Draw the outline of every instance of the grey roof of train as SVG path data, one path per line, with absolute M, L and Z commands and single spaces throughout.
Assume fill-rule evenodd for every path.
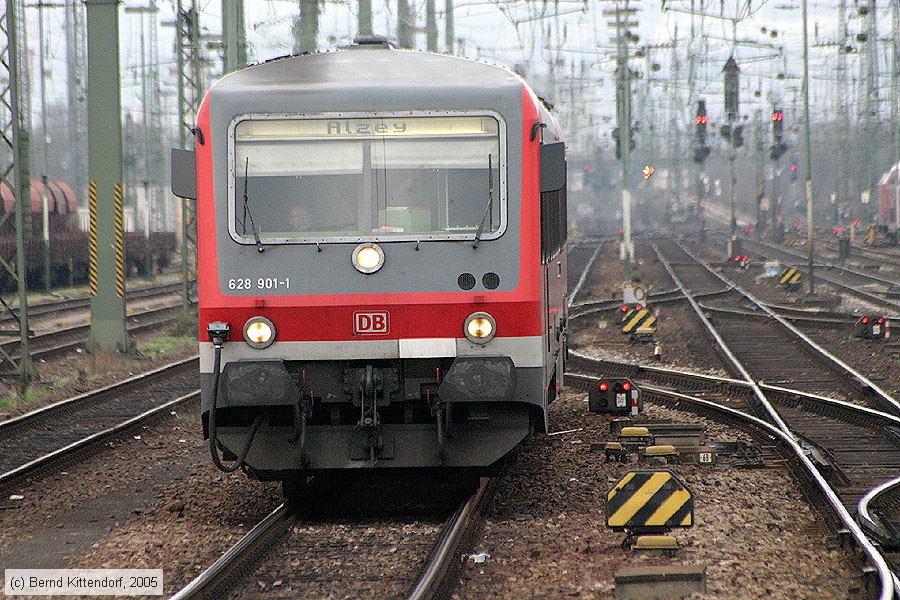
M 467 59 L 437 54 L 376 47 L 355 46 L 345 50 L 281 58 L 254 65 L 228 75 L 212 87 L 216 91 L 234 91 L 264 88 L 268 91 L 281 90 L 327 89 L 332 91 L 353 90 L 358 92 L 367 88 L 403 87 L 425 89 L 440 88 L 444 94 L 448 88 L 475 90 L 506 88 L 507 92 L 514 88 L 520 90 L 524 82 L 519 76 L 503 68 Z

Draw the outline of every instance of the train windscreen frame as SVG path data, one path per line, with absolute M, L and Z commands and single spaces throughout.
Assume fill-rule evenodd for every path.
M 507 226 L 506 128 L 503 119 L 496 112 L 472 112 L 300 115 L 248 114 L 234 118 L 229 129 L 229 231 L 234 241 L 244 244 L 277 244 L 377 241 L 473 240 L 480 230 L 480 240 L 500 238 Z

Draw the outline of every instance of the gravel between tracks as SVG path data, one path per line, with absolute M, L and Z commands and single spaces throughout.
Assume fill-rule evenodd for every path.
M 748 470 L 704 469 L 673 464 L 672 469 L 692 488 L 696 499 L 696 527 L 677 534 L 684 547 L 675 558 L 636 556 L 619 548 L 623 536 L 604 528 L 605 493 L 632 465 L 603 462 L 602 451 L 591 451 L 591 444 L 607 441 L 608 417 L 588 414 L 585 394 L 567 390 L 551 408 L 551 421 L 556 430 L 584 427 L 584 431 L 556 436 L 538 436 L 501 484 L 477 547 L 492 557 L 482 564 L 467 563 L 454 598 L 614 598 L 614 572 L 624 566 L 690 563 L 708 565 L 708 592 L 695 598 L 738 599 L 859 598 L 862 581 L 848 551 L 842 550 L 786 471 L 780 468 Z M 647 415 L 696 422 L 703 418 L 647 404 Z M 715 423 L 707 426 L 710 439 L 737 439 L 741 434 Z
M 661 364 L 677 369 L 692 370 L 713 375 L 728 376 L 709 341 L 705 330 L 687 303 L 667 303 L 658 306 L 658 323 L 656 339 L 660 343 L 662 355 Z M 622 360 L 646 364 L 654 361 L 654 344 L 649 342 L 630 343 L 628 336 L 621 333 L 620 315 L 615 309 L 571 321 L 572 334 L 570 338 L 573 349 L 590 348 L 591 355 L 614 360 Z M 601 252 L 585 285 L 593 299 L 621 298 L 623 277 L 622 264 L 613 245 L 609 243 Z M 638 243 L 636 250 L 642 280 L 658 291 L 674 287 L 649 245 Z
M 18 397 L 15 380 L 3 380 L 0 384 L 0 420 L 16 416 L 69 397 L 106 386 L 139 373 L 149 371 L 174 361 L 197 353 L 196 337 L 179 337 L 180 332 L 178 324 L 171 324 L 154 331 L 145 331 L 132 336 L 140 349 L 147 344 L 157 344 L 161 336 L 169 342 L 153 356 L 140 356 L 136 354 L 104 353 L 92 354 L 85 351 L 73 350 L 47 360 L 36 361 L 35 365 L 40 378 L 33 382 L 24 399 Z
M 249 579 L 244 587 L 229 595 L 231 599 L 274 598 L 354 599 L 358 598 L 403 599 L 412 588 L 442 531 L 443 522 L 405 519 L 392 519 L 388 521 L 349 521 L 324 524 L 302 523 L 294 526 L 288 537 Z
M 0 518 L 0 567 L 85 568 L 164 568 L 165 594 L 171 594 L 199 573 L 282 501 L 278 484 L 249 481 L 243 474 L 224 475 L 210 464 L 207 448 L 200 436 L 196 405 L 183 407 L 184 417 L 166 420 L 128 437 L 53 476 L 6 492 L 25 496 L 21 501 L 4 500 Z
M 879 384 L 887 391 L 895 396 L 900 394 L 900 379 L 897 374 L 900 363 L 900 355 L 895 348 L 893 352 L 889 351 L 889 344 L 884 342 L 850 339 L 849 329 L 845 330 L 819 328 L 803 322 L 794 322 L 795 326 L 842 360 Z M 803 292 L 788 292 L 777 286 L 772 280 L 760 277 L 761 268 L 753 268 L 750 272 L 742 273 L 730 270 L 725 271 L 725 276 L 735 281 L 760 300 L 780 305 L 803 306 Z M 815 286 L 819 297 L 827 297 L 837 295 L 840 301 L 836 309 L 841 312 L 851 312 L 861 315 L 872 310 L 865 308 L 867 304 L 843 292 L 837 292 L 830 286 L 824 284 Z M 708 245 L 702 248 L 707 259 L 716 249 Z

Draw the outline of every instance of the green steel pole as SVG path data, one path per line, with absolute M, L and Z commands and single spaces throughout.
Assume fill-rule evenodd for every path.
M 397 0 L 397 38 L 398 46 L 402 48 L 409 49 L 413 48 L 413 27 L 411 11 L 408 0 Z
M 360 0 L 358 10 L 358 36 L 370 36 L 373 34 L 372 23 L 372 7 L 371 0 Z
M 294 39 L 293 46 L 295 54 L 310 53 L 315 53 L 317 50 L 317 42 L 319 30 L 319 24 L 320 8 L 318 0 L 299 0 L 299 18 L 294 22 L 293 31 L 293 35 Z
M 445 22 L 445 53 L 450 54 L 455 54 L 455 45 L 454 14 L 454 9 L 453 0 L 445 0 L 445 12 L 444 16 Z
M 129 340 L 126 325 L 125 301 L 122 163 L 122 147 L 119 58 L 118 0 L 87 0 L 88 52 L 87 78 L 89 190 L 89 204 L 91 215 L 89 250 L 89 279 L 91 290 L 91 326 L 90 345 L 92 350 L 102 349 L 124 351 L 129 350 Z
M 426 47 L 428 52 L 438 52 L 438 36 L 436 16 L 435 0 L 426 0 Z
M 629 173 L 631 130 L 631 83 L 628 53 L 628 31 L 626 23 L 619 23 L 618 35 L 621 39 L 621 45 L 619 50 L 621 58 L 620 69 L 622 69 L 622 111 L 623 121 L 620 127 L 620 137 L 622 176 L 623 231 L 625 277 L 630 281 L 633 277 L 632 230 L 632 211 L 631 194 L 628 181 Z M 628 18 L 627 8 L 629 4 L 626 0 L 624 18 L 627 23 Z M 616 15 L 619 21 L 621 13 L 617 10 Z
M 806 188 L 807 236 L 807 247 L 808 251 L 807 262 L 809 276 L 807 293 L 810 295 L 814 294 L 814 240 L 812 163 L 810 141 L 809 85 L 809 65 L 808 56 L 809 52 L 807 14 L 807 0 L 802 0 L 803 45 L 803 84 L 802 82 L 804 109 L 804 141 Z
M 222 0 L 223 23 L 224 59 L 223 72 L 228 73 L 246 66 L 246 34 L 244 28 L 244 5 L 243 0 Z

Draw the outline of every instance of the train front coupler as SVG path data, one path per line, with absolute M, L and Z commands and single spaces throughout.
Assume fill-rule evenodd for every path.
M 367 434 L 367 442 L 371 467 L 375 468 L 376 458 L 384 447 L 380 416 L 377 409 L 379 391 L 384 397 L 384 391 L 381 370 L 375 368 L 371 365 L 366 365 L 365 369 L 358 372 L 358 385 L 360 401 L 360 418 L 356 427 Z

